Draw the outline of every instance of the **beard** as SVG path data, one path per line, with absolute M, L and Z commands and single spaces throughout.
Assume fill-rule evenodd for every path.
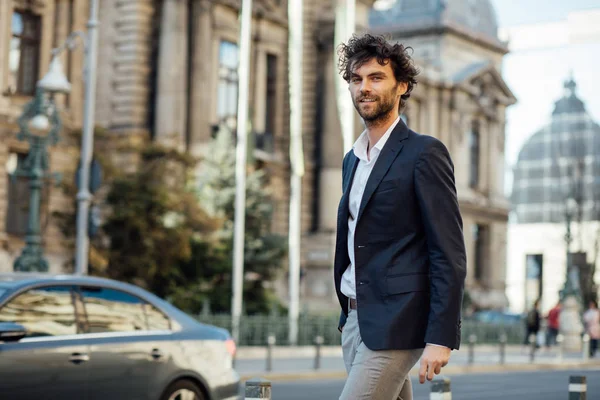
M 353 97 L 353 101 L 355 108 L 363 120 L 370 123 L 376 123 L 380 120 L 384 120 L 396 106 L 395 101 L 395 95 L 396 87 L 381 96 L 369 95 L 363 95 L 359 93 L 359 96 Z M 366 104 L 360 101 L 366 98 L 373 99 L 374 106 L 367 109 L 361 108 L 361 105 Z

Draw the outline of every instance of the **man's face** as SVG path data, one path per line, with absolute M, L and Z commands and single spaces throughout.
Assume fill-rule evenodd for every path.
M 398 110 L 401 95 L 405 93 L 407 89 L 407 83 L 396 82 L 390 62 L 388 62 L 384 65 L 379 64 L 375 57 L 358 68 L 353 69 L 349 83 L 349 87 L 354 105 L 360 116 L 367 122 L 373 122 L 385 118 L 394 110 Z

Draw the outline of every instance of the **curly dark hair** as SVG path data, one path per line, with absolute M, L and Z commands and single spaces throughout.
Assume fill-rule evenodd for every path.
M 412 57 L 408 52 L 414 50 L 410 47 L 406 47 L 399 43 L 393 44 L 389 42 L 390 38 L 381 35 L 375 36 L 369 34 L 365 34 L 360 36 L 353 35 L 346 44 L 342 44 L 338 47 L 339 63 L 339 71 L 345 81 L 349 82 L 354 68 L 358 68 L 374 58 L 382 65 L 386 65 L 388 61 L 391 62 L 391 66 L 397 81 L 407 83 L 408 87 L 406 93 L 401 96 L 399 111 L 403 110 L 410 96 L 413 89 L 417 83 L 416 77 L 420 72 L 415 66 Z

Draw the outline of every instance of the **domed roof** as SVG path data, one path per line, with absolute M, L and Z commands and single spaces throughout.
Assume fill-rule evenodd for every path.
M 384 28 L 395 32 L 402 31 L 435 27 L 452 27 L 476 36 L 498 41 L 498 24 L 495 11 L 489 0 L 379 0 L 371 11 L 369 21 L 371 27 Z
M 550 123 L 530 137 L 519 152 L 518 160 L 514 169 L 512 199 L 518 222 L 523 223 L 558 222 L 564 221 L 564 209 L 565 199 L 570 196 L 580 197 L 583 205 L 583 220 L 593 220 L 599 217 L 593 211 L 594 196 L 600 195 L 600 160 L 596 159 L 600 151 L 600 127 L 585 110 L 585 103 L 576 96 L 576 84 L 572 78 L 565 82 L 563 97 L 556 102 Z M 581 185 L 584 181 L 587 188 L 583 191 Z
M 585 104 L 577 97 L 576 92 L 576 88 L 577 86 L 574 80 L 571 78 L 570 80 L 565 82 L 564 85 L 565 92 L 564 97 L 555 103 L 555 108 L 552 115 L 564 114 L 577 113 L 581 113 L 585 112 Z

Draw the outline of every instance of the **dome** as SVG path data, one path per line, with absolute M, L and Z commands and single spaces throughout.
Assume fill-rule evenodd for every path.
M 369 20 L 371 28 L 379 28 L 399 32 L 429 28 L 449 27 L 454 28 L 479 38 L 485 38 L 489 40 L 498 41 L 498 24 L 495 11 L 489 0 L 378 0 L 370 14 Z
M 566 114 L 577 113 L 585 113 L 585 105 L 576 95 L 576 88 L 577 86 L 574 80 L 572 78 L 564 83 L 565 94 L 560 100 L 555 103 L 555 108 L 552 115 Z
M 594 204 L 600 193 L 600 160 L 597 156 L 600 152 L 600 127 L 585 110 L 585 103 L 576 96 L 576 82 L 571 78 L 565 82 L 563 97 L 556 101 L 550 123 L 530 137 L 521 149 L 514 171 L 512 202 L 519 223 L 563 222 L 565 217 L 565 202 L 568 197 L 578 198 L 582 205 L 582 220 L 594 220 L 600 217 L 594 213 Z

